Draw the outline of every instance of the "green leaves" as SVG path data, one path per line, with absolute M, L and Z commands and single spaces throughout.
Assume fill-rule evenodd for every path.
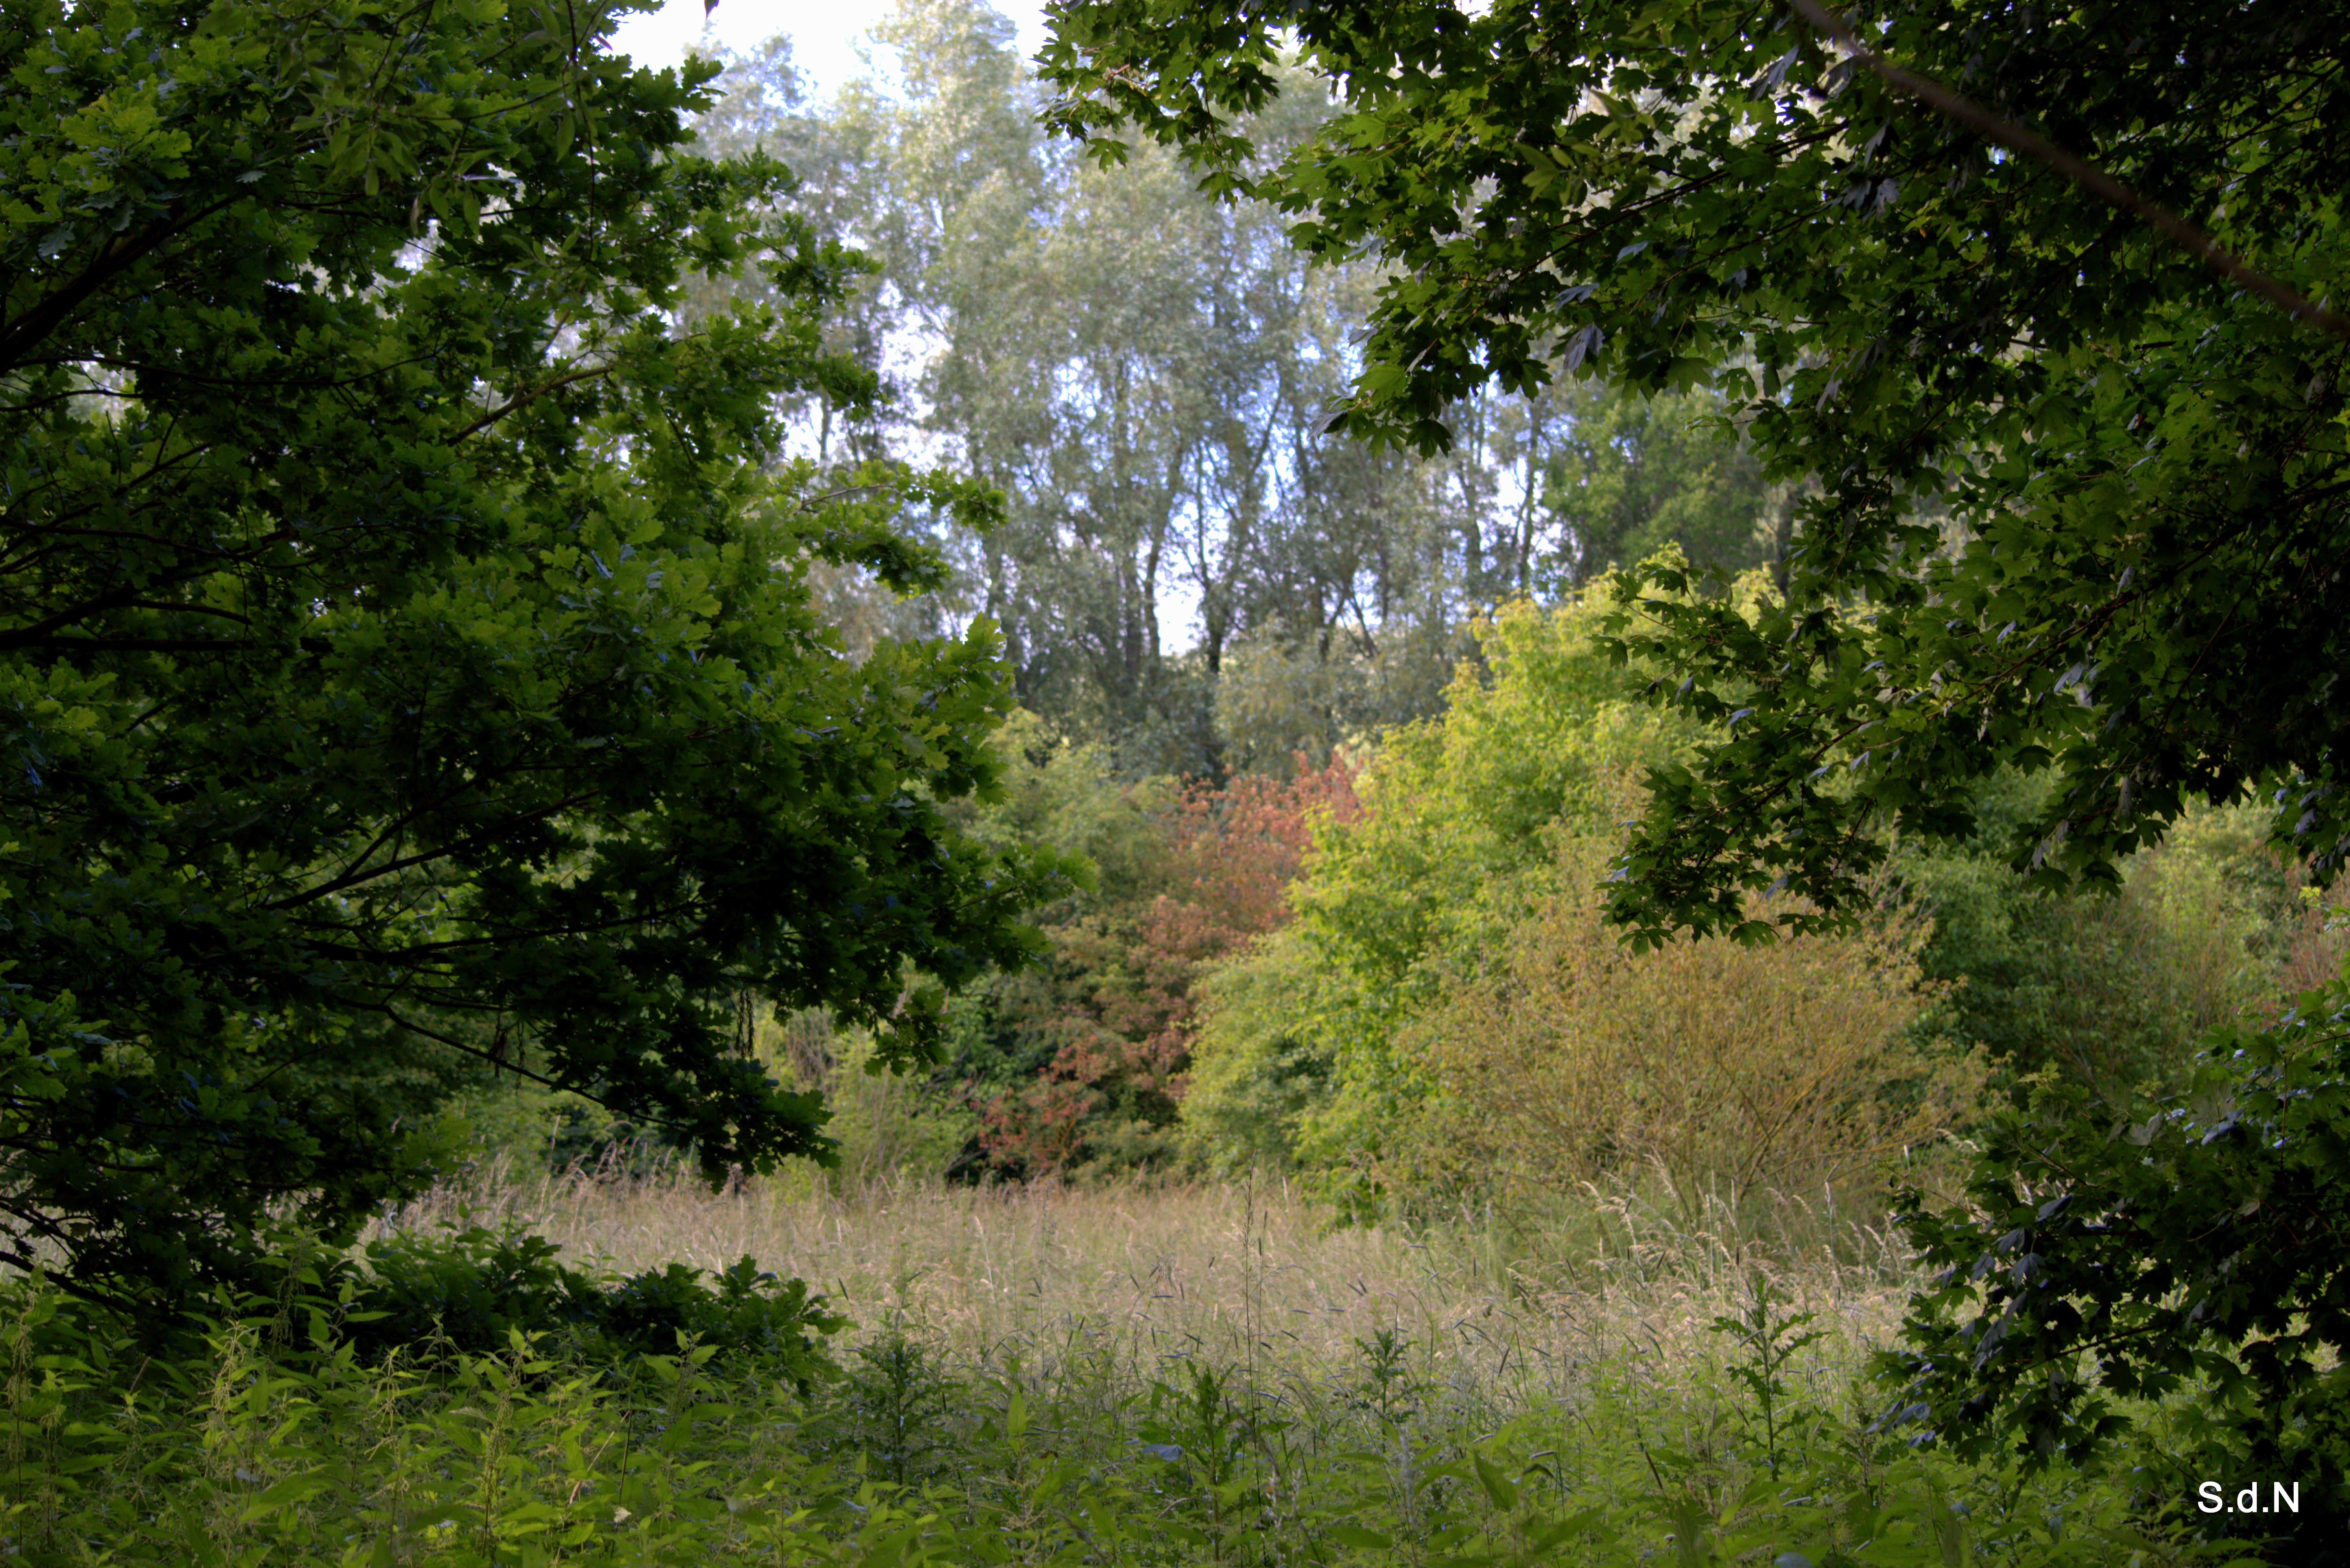
M 1888 1420 L 1930 1430 L 1962 1454 L 2008 1449 L 2032 1463 L 2082 1462 L 2131 1434 L 2140 1418 L 2122 1403 L 2196 1391 L 2184 1435 L 2152 1462 L 2183 1501 L 2194 1481 L 2232 1465 L 2315 1489 L 2319 1518 L 2350 1504 L 2350 1440 L 2341 1429 L 2344 1260 L 2320 1239 L 2340 1224 L 2349 1187 L 2350 981 L 2308 994 L 2276 1024 L 2215 1030 L 2187 1090 L 2145 1115 L 2119 1116 L 2051 1087 L 2026 1111 L 2002 1116 L 1990 1131 L 1968 1194 L 1973 1213 L 1913 1212 L 1904 1222 L 1936 1275 L 1904 1324 L 1911 1350 L 1884 1364 L 1907 1387 Z
M 1785 605 L 1742 626 L 1700 607 L 1627 620 L 1621 651 L 1669 674 L 1655 697 L 1700 717 L 1751 711 L 1736 739 L 1700 749 L 1686 774 L 1661 774 L 1615 913 L 1639 941 L 1735 928 L 1737 890 L 1785 885 L 1836 920 L 1855 908 L 1888 833 L 1964 834 L 1966 790 L 1997 766 L 2054 766 L 2065 785 L 2010 847 L 2014 861 L 2052 888 L 2109 883 L 2119 857 L 2158 837 L 2188 799 L 2272 794 L 2278 846 L 2332 873 L 2350 842 L 2339 747 L 2345 583 L 2329 568 L 2347 537 L 2339 344 L 2213 282 L 2197 260 L 2032 161 L 1997 154 L 1834 57 L 1799 21 L 1723 6 L 1540 8 L 1259 7 L 1207 24 L 1152 0 L 1097 0 L 1056 14 L 1055 125 L 1083 139 L 1133 124 L 1219 176 L 1249 167 L 1248 192 L 1299 213 L 1295 241 L 1323 257 L 1370 254 L 1390 269 L 1342 427 L 1368 440 L 1443 447 L 1452 408 L 1480 386 L 1540 387 L 1565 366 L 1648 392 L 1708 380 L 1743 400 L 1735 414 L 1772 480 L 1806 485 L 1782 582 Z M 1905 5 L 1856 19 L 1887 57 L 1973 93 L 2179 211 L 2213 213 L 2220 241 L 2314 297 L 2343 283 L 2333 188 L 2349 153 L 2335 16 L 2216 5 L 2193 11 L 2134 6 L 2016 32 L 1945 5 Z M 1288 40 L 1335 84 L 1347 108 L 1321 134 L 1258 166 L 1232 128 L 1272 85 L 1265 66 Z M 1626 579 L 1627 604 L 1670 583 L 1647 569 Z
M 1517 1487 L 1496 1467 L 1482 1454 L 1472 1452 L 1471 1457 L 1478 1483 L 1494 1508 L 1505 1513 L 1517 1507 L 1518 1495 Z
M 1336 1521 L 1322 1525 L 1319 1530 L 1323 1537 L 1336 1545 L 1359 1551 L 1387 1552 L 1393 1550 L 1393 1542 L 1387 1536 L 1363 1526 L 1342 1521 Z
M 842 470 L 785 453 L 784 408 L 808 400 L 851 418 L 876 395 L 874 378 L 823 348 L 823 323 L 859 262 L 796 216 L 762 217 L 790 180 L 773 160 L 696 157 L 682 122 L 714 67 L 635 73 L 593 48 L 605 12 L 456 3 L 419 16 L 361 1 L 299 9 L 231 1 L 192 11 L 121 1 L 11 16 L 0 36 L 0 913 L 14 961 L 0 1023 L 21 1045 L 0 1134 L 25 1200 L 14 1253 L 45 1237 L 88 1283 L 166 1296 L 239 1268 L 251 1227 L 281 1200 L 333 1235 L 432 1177 L 432 1108 L 455 1086 L 508 1071 L 576 1088 L 696 1147 L 710 1176 L 827 1150 L 816 1099 L 782 1091 L 738 1046 L 751 1008 L 822 1006 L 930 1050 L 931 993 L 1029 951 L 1019 912 L 1062 878 L 1050 857 L 982 848 L 948 826 L 941 803 L 993 787 L 989 733 L 1011 701 L 991 628 L 851 659 L 808 603 L 812 563 L 855 564 L 907 590 L 936 583 L 941 561 L 899 531 L 910 508 L 986 524 L 999 504 L 984 484 L 879 461 Z M 680 327 L 671 315 L 688 277 L 765 268 L 771 298 Z
M 1596 1365 L 1565 1401 L 1553 1385 L 1493 1383 L 1473 1407 L 1442 1381 L 1412 1410 L 1355 1403 L 1316 1377 L 1178 1365 L 1169 1388 L 1147 1364 L 1031 1367 L 1007 1358 L 983 1366 L 898 1332 L 877 1334 L 812 1389 L 769 1378 L 732 1347 L 676 1346 L 617 1368 L 569 1356 L 565 1334 L 502 1334 L 484 1351 L 431 1362 L 356 1355 L 334 1329 L 356 1287 L 322 1293 L 318 1271 L 298 1268 L 264 1296 L 223 1299 L 198 1342 L 156 1357 L 107 1314 L 34 1290 L 8 1299 L 9 1529 L 27 1563 L 68 1562 L 98 1542 L 119 1562 L 732 1563 L 1233 1563 L 1425 1562 L 1440 1568 L 1807 1562 L 1916 1568 L 1988 1558 L 2029 1565 L 2116 1561 L 2162 1551 L 2193 1562 L 2251 1562 L 2241 1551 L 2178 1546 L 2128 1519 L 2131 1475 L 2095 1469 L 2025 1475 L 2002 1463 L 1965 1466 L 1857 1429 L 1828 1401 L 1801 1405 L 1777 1480 L 1719 1438 L 1711 1372 L 1619 1376 Z M 1392 1351 L 1457 1380 L 1462 1363 L 1372 1345 L 1374 1377 Z M 1805 1357 L 1801 1386 L 1833 1387 L 1826 1363 Z

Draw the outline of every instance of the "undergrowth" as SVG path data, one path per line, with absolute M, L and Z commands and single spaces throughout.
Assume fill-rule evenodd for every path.
M 1873 1432 L 1874 1390 L 1807 1374 L 1814 1333 L 1755 1276 L 1743 1311 L 1714 1324 L 1720 1374 L 1667 1387 L 1595 1363 L 1552 1397 L 1510 1400 L 1492 1384 L 1448 1379 L 1433 1347 L 1399 1329 L 1378 1331 L 1318 1367 L 1171 1353 L 1139 1372 L 1077 1321 L 1046 1355 L 1027 1342 L 976 1355 L 946 1353 L 913 1322 L 886 1316 L 844 1355 L 775 1356 L 740 1334 L 723 1346 L 678 1329 L 670 1352 L 614 1357 L 509 1324 L 498 1347 L 467 1351 L 430 1334 L 399 1345 L 365 1334 L 359 1279 L 295 1258 L 276 1296 L 224 1302 L 181 1352 L 157 1358 L 102 1313 L 33 1284 L 9 1296 L 0 1554 L 28 1564 L 502 1564 L 773 1563 L 1293 1564 L 1772 1563 L 1783 1568 L 1906 1564 L 2228 1562 L 2231 1552 L 2150 1534 L 2125 1476 L 1961 1466 Z

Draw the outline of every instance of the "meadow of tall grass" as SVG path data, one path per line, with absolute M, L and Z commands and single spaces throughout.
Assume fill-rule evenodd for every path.
M 836 1373 L 806 1388 L 704 1345 L 589 1369 L 517 1335 L 501 1355 L 359 1356 L 337 1334 L 340 1302 L 295 1259 L 276 1295 L 220 1303 L 202 1351 L 152 1365 L 127 1337 L 57 1331 L 78 1309 L 19 1287 L 7 1335 L 5 1552 L 26 1563 L 1506 1563 L 1845 1564 L 2229 1561 L 2224 1548 L 2166 1538 L 2126 1473 L 1961 1464 L 1875 1427 L 1887 1394 L 1866 1371 L 1898 1324 L 1909 1262 L 1883 1231 L 1823 1196 L 1756 1205 L 1633 1187 L 1566 1195 L 1546 1236 L 1467 1215 L 1420 1229 L 1336 1228 L 1277 1178 L 1169 1186 L 955 1188 L 932 1179 L 749 1179 L 715 1194 L 660 1166 L 525 1175 L 498 1162 L 384 1219 L 378 1233 L 515 1224 L 558 1242 L 568 1262 L 618 1273 L 679 1261 L 714 1270 L 741 1257 L 806 1280 L 854 1324 L 835 1336 Z
M 837 1186 L 809 1171 L 713 1193 L 681 1172 L 523 1174 L 496 1160 L 473 1183 L 442 1189 L 390 1219 L 404 1229 L 509 1220 L 620 1273 L 678 1260 L 713 1271 L 746 1253 L 777 1273 L 805 1279 L 853 1324 L 843 1343 L 904 1336 L 950 1364 L 982 1371 L 1016 1361 L 1037 1372 L 1074 1356 L 1124 1388 L 1141 1387 L 1170 1365 L 1206 1362 L 1270 1381 L 1324 1381 L 1379 1335 L 1412 1346 L 1411 1373 L 1496 1412 L 1572 1399 L 1597 1367 L 1667 1387 L 1701 1376 L 1719 1344 L 1706 1325 L 1740 1306 L 1761 1279 L 1824 1326 L 1803 1375 L 1814 1382 L 1857 1374 L 1866 1353 L 1897 1325 L 1908 1282 L 1908 1259 L 1883 1227 L 1835 1214 L 1833 1194 L 1737 1210 L 1710 1193 L 1687 1201 L 1665 1182 L 1576 1195 L 1574 1234 L 1529 1238 L 1475 1212 L 1428 1228 L 1338 1227 L 1279 1176 L 1209 1183 L 962 1186 L 908 1175 Z

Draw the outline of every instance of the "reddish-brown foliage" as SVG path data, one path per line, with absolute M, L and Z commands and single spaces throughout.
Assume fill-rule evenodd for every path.
M 1342 761 L 1312 770 L 1302 760 L 1293 780 L 1245 774 L 1222 788 L 1195 781 L 1158 824 L 1166 839 L 1167 886 L 1145 897 L 1071 919 L 1051 932 L 1050 984 L 1028 994 L 1024 1027 L 1059 1044 L 1051 1061 L 1034 1082 L 974 1103 L 982 1117 L 981 1142 L 991 1165 L 1034 1175 L 1055 1172 L 1116 1147 L 1130 1158 L 1148 1158 L 1150 1136 L 1172 1124 L 1182 1096 L 1195 1017 L 1193 986 L 1204 970 L 1288 920 L 1287 889 L 1303 867 L 1317 816 L 1348 820 L 1359 810 L 1350 766 Z

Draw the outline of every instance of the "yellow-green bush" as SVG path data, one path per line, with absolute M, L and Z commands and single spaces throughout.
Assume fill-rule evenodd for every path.
M 831 1118 L 825 1130 L 836 1142 L 837 1161 L 829 1179 L 852 1185 L 905 1176 L 934 1178 L 943 1175 L 963 1149 L 977 1119 L 950 1085 L 922 1078 L 871 1071 L 875 1044 L 868 1031 L 837 1031 L 820 1012 L 762 1022 L 754 1046 L 763 1062 L 787 1087 L 821 1090 Z
M 1554 887 L 1560 836 L 1610 819 L 1615 782 L 1644 761 L 1669 756 L 1679 733 L 1674 721 L 1632 701 L 1630 681 L 1591 640 L 1596 607 L 1575 600 L 1555 607 L 1508 604 L 1475 628 L 1485 664 L 1461 666 L 1442 717 L 1388 731 L 1357 781 L 1362 814 L 1318 826 L 1306 872 L 1290 895 L 1298 918 L 1292 936 L 1259 943 L 1211 981 L 1185 1114 L 1196 1144 L 1258 1158 L 1273 1149 L 1319 1173 L 1326 1194 L 1364 1213 L 1386 1202 L 1384 1179 L 1438 1088 L 1423 1056 L 1402 1047 L 1405 1032 L 1462 973 L 1473 973 Z
M 1191 1163 L 1218 1176 L 1290 1165 L 1303 1117 L 1326 1096 L 1332 1066 L 1322 1041 L 1321 1005 L 1331 981 L 1302 933 L 1294 925 L 1259 938 L 1241 959 L 1213 971 L 1201 984 L 1207 1024 L 1195 1048 L 1191 1079 L 1181 1113 L 1182 1138 Z
M 1423 1170 L 1501 1198 L 1544 1199 L 1583 1183 L 1654 1169 L 1688 1205 L 1711 1193 L 1817 1191 L 1866 1179 L 1878 1159 L 1937 1136 L 1970 1107 L 1982 1078 L 1980 1061 L 1920 1045 L 1916 1024 L 1934 989 L 1921 981 L 1918 960 L 1929 929 L 1916 915 L 1894 909 L 1845 935 L 1799 937 L 1746 947 L 1724 939 L 1681 942 L 1634 955 L 1601 922 L 1600 882 L 1617 841 L 1612 833 L 1571 837 L 1559 853 L 1557 888 L 1511 936 L 1502 962 L 1457 984 L 1409 1031 L 1441 1090 L 1429 1106 Z
M 2180 820 L 2161 847 L 2130 857 L 2114 894 L 2055 900 L 2034 892 L 2008 863 L 2004 844 L 2014 821 L 2036 807 L 2048 782 L 2003 774 L 1978 790 L 1979 836 L 1969 844 L 1908 846 L 1895 862 L 1907 895 L 1935 921 L 1934 941 L 1922 956 L 1929 976 L 1952 984 L 1935 1023 L 1957 1041 L 1981 1047 L 1992 1064 L 1994 1086 L 2021 1101 L 2036 1077 L 2049 1075 L 2116 1105 L 2168 1090 L 2189 1067 L 2201 1034 L 2248 1012 L 2268 1013 L 2339 971 L 2346 931 L 2333 929 L 2323 901 L 2307 898 L 2302 868 L 2282 864 L 2264 844 L 2258 807 L 2198 808 Z

